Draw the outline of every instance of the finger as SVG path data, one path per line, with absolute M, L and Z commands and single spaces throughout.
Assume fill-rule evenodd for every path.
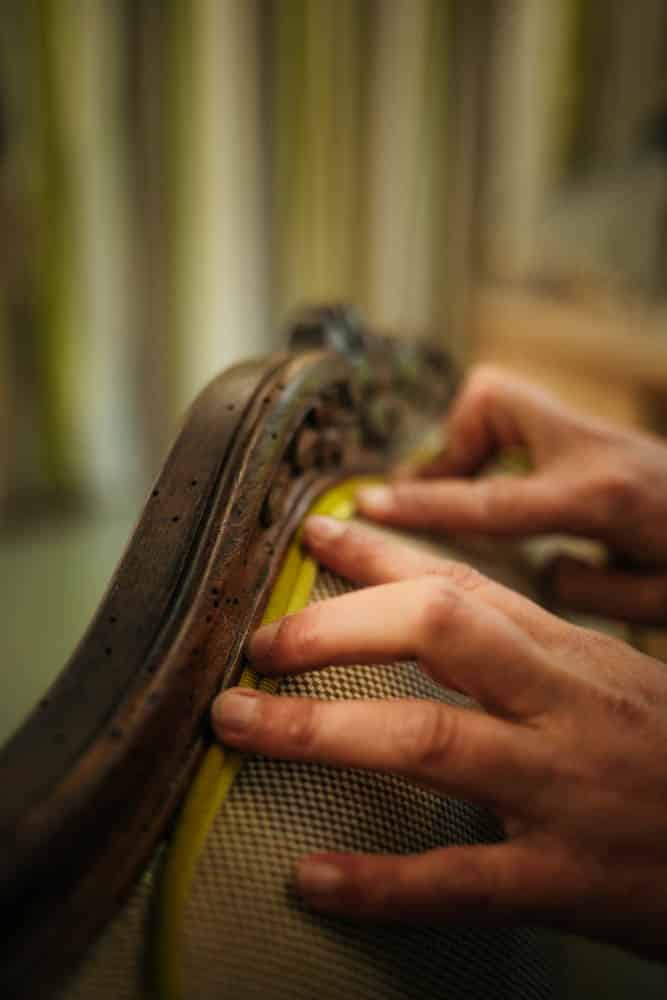
M 482 713 L 423 700 L 323 701 L 310 698 L 287 698 L 261 694 L 253 690 L 236 688 L 222 693 L 213 704 L 212 717 L 216 733 L 225 744 L 274 757 L 394 773 L 441 792 L 473 799 L 494 808 L 522 809 L 533 791 L 543 788 L 545 772 L 533 733 Z
M 572 609 L 645 625 L 664 626 L 667 621 L 667 574 L 647 574 L 609 570 L 591 565 L 569 557 L 559 557 L 548 569 L 549 586 L 555 597 Z
M 514 591 L 491 580 L 467 564 L 437 556 L 418 546 L 393 538 L 367 525 L 314 515 L 306 520 L 304 528 L 304 541 L 319 563 L 350 580 L 366 585 L 374 585 L 429 575 L 441 576 L 503 612 L 535 638 L 543 642 L 560 639 L 567 625 L 563 621 Z
M 250 642 L 249 653 L 257 668 L 267 674 L 297 673 L 330 665 L 364 663 L 375 664 L 414 659 L 420 660 L 428 673 L 440 683 L 470 695 L 486 707 L 501 714 L 528 715 L 539 713 L 555 702 L 565 682 L 565 675 L 554 668 L 540 645 L 502 613 L 442 578 L 430 576 L 372 587 L 314 604 L 298 613 L 259 629 Z
M 476 533 L 502 537 L 518 537 L 555 530 L 565 530 L 570 527 L 569 506 L 566 485 L 546 476 L 513 477 L 504 475 L 483 478 L 473 481 L 462 479 L 431 481 L 403 481 L 381 486 L 366 487 L 357 492 L 357 501 L 361 513 L 380 522 L 427 531 L 438 531 L 463 534 Z
M 396 581 L 437 572 L 443 568 L 444 560 L 414 545 L 393 539 L 371 527 L 350 521 L 344 522 L 335 518 L 317 515 L 307 518 L 304 525 L 303 540 L 317 560 L 349 580 L 367 585 Z
M 483 365 L 472 372 L 453 404 L 446 420 L 443 451 L 419 471 L 422 476 L 466 476 L 480 469 L 487 460 L 503 449 L 517 445 L 534 446 L 544 424 L 549 422 L 555 426 L 563 419 L 564 410 L 555 398 L 537 387 L 520 379 L 501 369 Z
M 528 842 L 518 840 L 500 844 L 440 848 L 417 855 L 318 854 L 302 858 L 297 868 L 297 887 L 312 907 L 326 912 L 386 922 L 442 922 L 463 925 L 474 923 L 490 924 L 530 921 L 565 912 L 576 905 L 578 885 L 556 852 L 541 851 Z

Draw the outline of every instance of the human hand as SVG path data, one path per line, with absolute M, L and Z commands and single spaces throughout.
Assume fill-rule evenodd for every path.
M 254 664 L 265 674 L 297 673 L 331 664 L 378 663 L 415 658 L 435 681 L 473 697 L 485 711 L 420 700 L 331 702 L 266 695 L 250 689 L 227 690 L 213 705 L 213 725 L 225 744 L 271 756 L 396 773 L 440 792 L 486 804 L 502 818 L 509 840 L 500 844 L 446 847 L 411 856 L 321 854 L 302 859 L 296 876 L 300 890 L 314 908 L 359 919 L 469 923 L 539 922 L 615 942 L 649 956 L 664 957 L 667 907 L 667 675 L 664 666 L 611 638 L 570 625 L 466 566 L 440 559 L 379 535 L 371 528 L 312 517 L 306 524 L 305 540 L 319 561 L 344 576 L 371 586 L 312 606 L 256 633 L 249 648 Z
M 562 532 L 600 540 L 634 567 L 629 571 L 596 567 L 567 557 L 555 561 L 549 577 L 556 598 L 575 608 L 648 624 L 667 622 L 667 446 L 646 434 L 623 430 L 573 410 L 545 392 L 498 369 L 481 368 L 472 373 L 452 408 L 446 422 L 446 446 L 437 458 L 419 471 L 420 479 L 399 480 L 387 486 L 363 489 L 357 498 L 361 512 L 371 518 L 398 526 L 455 533 L 477 533 L 516 538 L 549 532 Z M 528 450 L 534 471 L 525 476 L 498 476 L 468 479 L 503 449 L 520 445 Z

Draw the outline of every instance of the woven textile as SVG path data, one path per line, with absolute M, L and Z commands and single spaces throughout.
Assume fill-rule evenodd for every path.
M 188 1000 L 252 1000 L 331 1000 L 343 997 L 365 1000 L 496 998 L 538 998 L 553 996 L 547 949 L 538 933 L 525 929 L 448 931 L 433 927 L 373 927 L 307 913 L 289 887 L 293 863 L 305 852 L 329 849 L 411 853 L 447 844 L 497 840 L 501 833 L 494 818 L 474 805 L 448 800 L 393 776 L 298 763 L 273 761 L 257 756 L 247 760 L 214 824 L 196 872 L 185 917 L 186 938 L 184 956 Z M 462 697 L 442 691 L 412 663 L 392 665 L 337 667 L 285 680 L 280 692 L 328 699 L 419 697 L 461 703 Z M 348 589 L 342 581 L 323 571 L 311 599 L 320 600 Z
M 493 816 L 470 804 L 446 799 L 392 776 L 254 757 L 248 757 L 211 831 L 197 868 L 184 918 L 183 964 L 187 1000 L 331 1000 L 345 997 L 351 1000 L 538 1000 L 556 995 L 553 962 L 545 938 L 531 929 L 445 930 L 436 927 L 370 926 L 308 914 L 290 888 L 292 865 L 305 852 L 330 849 L 409 853 L 444 845 L 497 840 L 501 832 Z M 140 1000 L 146 996 L 145 946 L 156 858 L 119 914 L 97 942 L 58 1000 Z M 435 686 L 413 663 L 332 668 L 284 680 L 280 693 L 332 699 L 419 697 L 465 704 L 464 697 Z M 319 577 L 311 600 L 321 600 L 350 588 L 325 571 Z

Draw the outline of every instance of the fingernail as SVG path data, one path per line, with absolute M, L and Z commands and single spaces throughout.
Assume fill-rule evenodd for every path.
M 299 890 L 306 895 L 318 895 L 335 894 L 343 883 L 343 874 L 340 868 L 328 862 L 304 860 L 299 863 L 297 870 L 297 882 Z
M 213 707 L 213 713 L 216 726 L 223 738 L 242 734 L 250 728 L 256 715 L 258 706 L 257 694 L 254 690 L 232 689 L 221 694 L 215 701 Z
M 364 487 L 357 491 L 357 500 L 366 510 L 381 513 L 387 512 L 391 510 L 393 505 L 393 492 L 390 488 L 382 486 Z
M 345 524 L 340 519 L 319 515 L 312 515 L 305 521 L 305 529 L 308 538 L 312 540 L 326 542 L 332 541 L 342 535 L 345 530 Z
M 248 645 L 247 651 L 248 655 L 252 662 L 258 663 L 267 659 L 270 655 L 270 651 L 278 631 L 280 623 L 275 622 L 263 626 L 258 629 L 252 637 Z

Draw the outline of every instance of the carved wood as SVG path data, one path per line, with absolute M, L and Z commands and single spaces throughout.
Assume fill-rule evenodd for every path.
M 439 353 L 370 336 L 346 310 L 326 309 L 306 314 L 294 327 L 294 351 L 237 366 L 215 379 L 194 402 L 93 621 L 56 683 L 0 754 L 0 888 L 3 952 L 0 964 L 3 995 L 36 995 L 77 959 L 120 904 L 166 830 L 208 739 L 208 708 L 216 692 L 238 678 L 246 635 L 258 620 L 291 533 L 313 496 L 338 478 L 387 468 L 402 436 L 444 407 L 455 386 L 452 371 Z

